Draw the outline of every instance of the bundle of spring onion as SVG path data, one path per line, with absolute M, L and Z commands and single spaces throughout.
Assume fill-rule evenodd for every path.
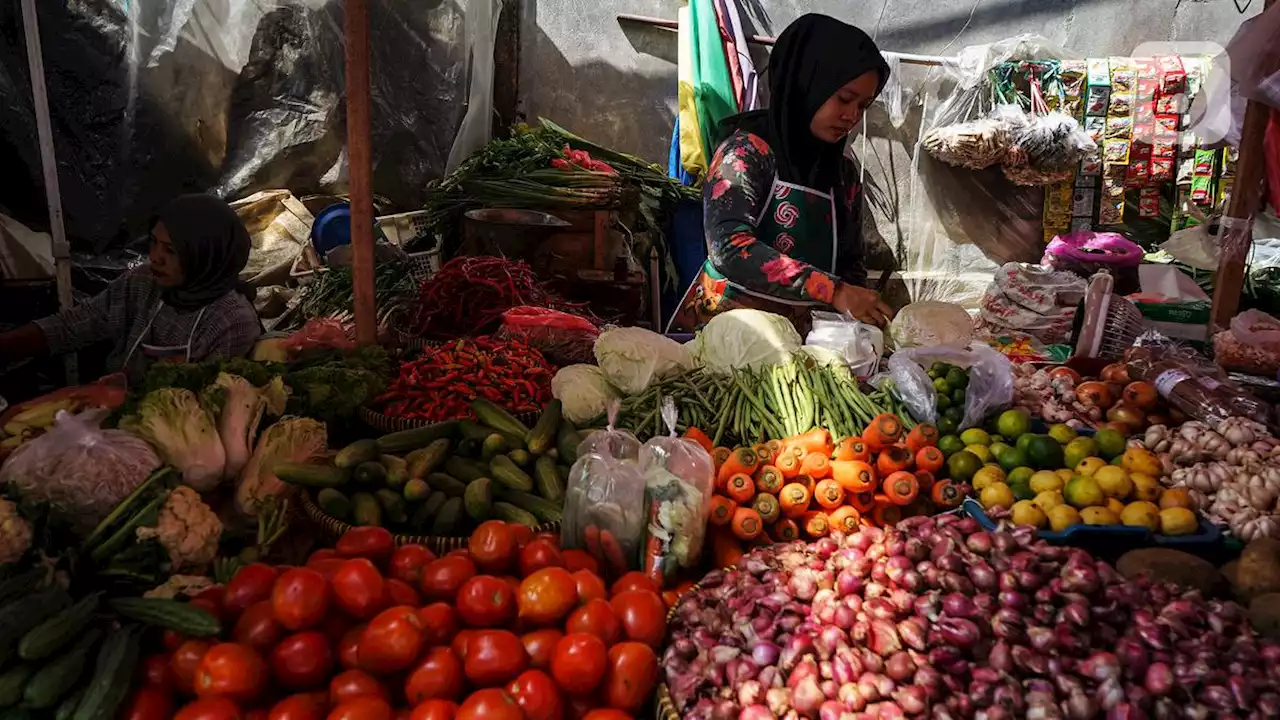
M 332 317 L 345 322 L 352 322 L 353 288 L 352 271 L 350 266 L 338 266 L 319 274 L 314 282 L 301 288 L 302 298 L 298 314 L 299 325 L 309 319 L 317 317 Z M 375 294 L 380 323 L 406 309 L 417 289 L 406 263 L 386 262 L 375 265 Z

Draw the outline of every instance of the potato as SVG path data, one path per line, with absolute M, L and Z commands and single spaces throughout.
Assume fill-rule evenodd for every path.
M 1168 582 L 1196 589 L 1206 596 L 1211 596 L 1222 583 L 1222 576 L 1212 564 L 1196 556 L 1180 551 L 1163 548 L 1147 548 L 1128 552 L 1121 557 L 1116 564 L 1117 569 L 1126 579 L 1133 579 L 1143 574 L 1153 582 Z
M 1250 542 L 1242 552 L 1236 574 L 1236 592 L 1244 603 L 1250 603 L 1253 598 L 1270 593 L 1280 593 L 1280 540 L 1269 538 L 1259 538 Z
M 1230 586 L 1234 594 L 1237 581 L 1237 575 L 1239 564 L 1239 559 L 1228 562 L 1219 569 L 1224 578 Z
M 1258 596 L 1249 605 L 1249 619 L 1254 629 L 1265 637 L 1274 640 L 1280 639 L 1280 593 L 1271 593 Z

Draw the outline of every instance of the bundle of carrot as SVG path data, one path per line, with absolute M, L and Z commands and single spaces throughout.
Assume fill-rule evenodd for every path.
M 864 525 L 892 526 L 904 517 L 947 510 L 959 506 L 969 489 L 964 485 L 934 476 L 945 467 L 945 457 L 936 445 L 939 435 L 934 425 L 920 424 L 908 431 L 896 414 L 886 413 L 876 416 L 861 435 L 833 442 L 829 431 L 820 428 L 786 438 L 734 449 L 713 446 L 706 434 L 693 427 L 684 436 L 706 446 L 716 464 L 716 484 L 710 511 L 712 562 L 717 567 L 732 566 L 747 545 L 823 537 L 833 531 L 849 533 Z

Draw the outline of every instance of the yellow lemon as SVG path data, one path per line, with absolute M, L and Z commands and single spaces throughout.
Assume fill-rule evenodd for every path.
M 977 472 L 973 477 L 971 483 L 974 489 L 979 492 L 994 483 L 1004 483 L 1006 479 L 1005 473 L 999 466 L 993 465 L 986 465 Z
M 1108 498 L 1105 505 L 1108 509 L 1118 517 L 1119 517 L 1125 508 L 1125 504 L 1121 501 L 1115 498 Z
M 1057 441 L 1061 444 L 1065 445 L 1077 438 L 1078 432 L 1073 428 L 1064 424 L 1056 424 L 1049 427 L 1048 435 Z
M 1077 508 L 1084 508 L 1099 505 L 1105 502 L 1105 495 L 1097 482 L 1090 477 L 1082 475 L 1074 478 L 1066 484 L 1063 493 L 1066 502 Z
M 1013 493 L 1009 486 L 1001 482 L 997 482 L 989 485 L 980 492 L 979 499 L 984 509 L 990 509 L 994 507 L 1000 507 L 1006 509 L 1011 508 L 1015 501 Z
M 992 443 L 991 437 L 986 431 L 979 428 L 971 428 L 962 432 L 960 435 L 961 440 L 968 446 L 978 445 L 983 446 L 990 446 Z
M 1122 500 L 1126 499 L 1132 494 L 1134 486 L 1128 474 L 1123 468 L 1116 466 L 1106 466 L 1094 473 L 1093 478 L 1108 496 Z
M 1064 451 L 1064 462 L 1067 467 L 1074 468 L 1083 460 L 1087 458 L 1097 456 L 1099 451 L 1096 443 L 1092 438 L 1086 437 L 1079 437 L 1071 440 L 1065 444 Z
M 1062 481 L 1064 483 L 1070 480 L 1074 477 L 1076 473 L 1072 470 L 1063 468 L 1056 471 L 1056 473 Z
M 1172 507 L 1159 511 L 1160 533 L 1167 535 L 1185 535 L 1194 534 L 1199 527 L 1195 513 L 1187 508 L 1177 507 Z
M 985 445 L 972 444 L 965 447 L 965 450 L 977 456 L 982 463 L 992 463 L 995 459 L 989 447 Z
M 1130 479 L 1133 483 L 1134 489 L 1134 498 L 1141 501 L 1156 502 L 1159 498 L 1162 492 L 1162 488 L 1158 480 L 1153 476 L 1137 472 L 1130 473 Z
M 1065 503 L 1062 493 L 1058 491 L 1045 491 L 1038 493 L 1032 501 L 1043 511 L 1047 512 L 1053 508 Z
M 1043 510 L 1031 501 L 1027 500 L 1022 500 L 1015 503 L 1011 510 L 1011 518 L 1014 523 L 1018 525 L 1029 525 L 1039 529 L 1045 527 L 1049 521 Z
M 1106 461 L 1097 457 L 1087 457 L 1075 466 L 1075 472 L 1081 475 L 1088 476 L 1092 476 L 1100 469 L 1107 465 Z
M 1119 519 L 1113 511 L 1105 507 L 1094 506 L 1085 508 L 1080 511 L 1081 520 L 1088 525 L 1114 525 L 1119 524 Z
M 1078 511 L 1069 505 L 1062 504 L 1049 509 L 1046 513 L 1052 530 L 1057 531 L 1062 531 L 1074 525 L 1081 523 L 1081 517 Z
M 1032 491 L 1036 493 L 1047 491 L 1061 490 L 1065 484 L 1064 480 L 1054 471 L 1045 470 L 1034 473 L 1029 480 L 1029 486 Z
M 1145 527 L 1154 532 L 1160 529 L 1160 512 L 1158 507 L 1153 503 L 1146 501 L 1135 501 L 1124 507 L 1120 515 L 1121 522 L 1125 525 Z
M 1159 497 L 1158 503 L 1161 510 L 1173 508 L 1184 508 L 1190 510 L 1194 510 L 1195 504 L 1188 490 L 1184 488 L 1170 488 L 1164 490 Z
M 1148 449 L 1140 447 L 1132 447 L 1127 449 L 1122 457 L 1122 467 L 1132 474 L 1137 473 L 1158 477 L 1163 474 L 1163 466 L 1159 458 Z

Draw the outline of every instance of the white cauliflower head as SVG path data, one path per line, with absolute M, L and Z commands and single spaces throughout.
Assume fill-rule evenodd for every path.
M 157 538 L 162 546 L 167 550 L 174 570 L 185 567 L 194 567 L 207 564 L 216 558 L 223 525 L 213 510 L 206 505 L 196 491 L 186 486 L 179 486 L 170 493 L 160 511 L 156 528 L 138 528 L 137 535 L 139 539 Z
M 19 561 L 30 547 L 32 536 L 32 529 L 29 523 L 20 515 L 16 504 L 8 500 L 0 499 L 0 565 Z

